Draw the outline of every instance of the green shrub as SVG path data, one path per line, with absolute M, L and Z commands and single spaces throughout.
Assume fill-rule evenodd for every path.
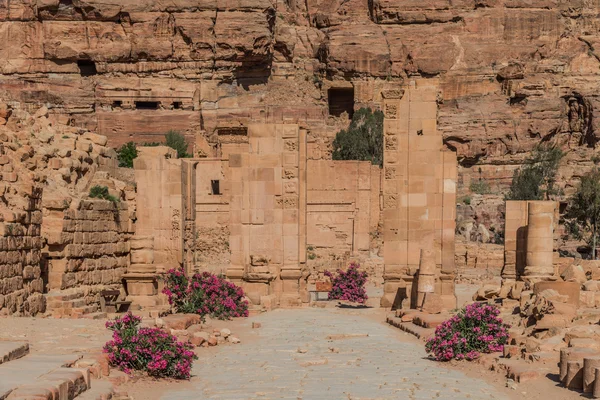
M 560 190 L 555 187 L 556 180 L 556 176 L 560 162 L 564 154 L 560 149 L 547 146 L 538 146 L 533 152 L 530 158 L 525 161 L 525 165 L 519 169 L 515 171 L 509 192 L 506 197 L 507 200 L 549 200 L 551 196 L 560 195 Z
M 122 146 L 117 150 L 117 154 L 119 163 L 119 167 L 133 168 L 133 161 L 138 155 L 136 144 L 133 142 L 128 142 Z
M 384 116 L 382 112 L 378 110 L 374 112 L 369 108 L 362 108 L 354 113 L 352 120 L 348 129 L 338 132 L 333 143 L 333 149 L 332 158 L 335 160 L 352 160 L 371 161 L 372 164 L 382 166 L 383 164 L 383 124 Z
M 473 194 L 474 193 L 482 195 L 491 193 L 491 189 L 490 186 L 487 181 L 483 180 L 480 179 L 480 180 L 476 182 L 472 182 L 470 186 L 470 190 Z
M 192 156 L 187 153 L 188 145 L 183 135 L 175 131 L 171 130 L 165 136 L 165 145 L 177 151 L 178 158 L 188 158 Z
M 89 194 L 89 198 L 94 198 L 106 200 L 110 201 L 114 203 L 118 202 L 118 199 L 114 196 L 109 193 L 108 187 L 96 185 L 91 188 Z
M 155 147 L 163 145 L 163 143 L 157 142 L 145 142 L 147 143 L 142 143 L 141 146 L 146 147 Z
M 600 169 L 595 169 L 582 176 L 575 192 L 570 199 L 569 207 L 566 214 L 567 218 L 572 219 L 566 225 L 577 240 L 584 240 L 591 246 L 593 259 L 597 259 L 596 249 L 598 241 L 598 233 L 600 230 Z

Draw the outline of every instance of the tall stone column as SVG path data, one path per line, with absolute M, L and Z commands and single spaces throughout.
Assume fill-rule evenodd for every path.
M 408 214 L 406 202 L 402 203 L 402 196 L 407 193 L 408 135 L 409 124 L 408 111 L 408 96 L 405 96 L 405 91 L 400 88 L 396 90 L 389 90 L 382 93 L 384 100 L 384 167 L 382 187 L 383 195 L 384 249 L 384 269 L 383 276 L 384 280 L 383 295 L 381 299 L 381 307 L 391 307 L 410 296 L 404 278 L 410 275 L 407 268 L 408 260 Z
M 417 291 L 416 303 L 414 308 L 422 308 L 425 302 L 427 297 L 435 293 L 436 280 L 435 276 L 436 272 L 435 253 L 431 250 L 422 249 L 420 255 L 420 265 L 418 274 Z
M 302 274 L 300 263 L 300 252 L 306 250 L 300 230 L 301 226 L 301 212 L 300 175 L 301 169 L 300 152 L 305 154 L 305 150 L 300 150 L 306 145 L 301 140 L 300 130 L 297 125 L 276 125 L 276 141 L 283 144 L 282 153 L 282 168 L 284 173 L 280 180 L 283 195 L 281 199 L 283 208 L 282 214 L 283 262 L 280 275 L 282 292 L 279 301 L 281 307 L 293 307 L 302 305 L 300 293 L 300 281 Z
M 553 258 L 553 239 L 554 219 L 556 202 L 552 201 L 531 201 L 528 205 L 527 253 L 526 256 L 526 264 L 524 272 L 524 278 L 530 282 L 534 282 L 548 280 L 553 280 L 554 275 Z
M 504 281 L 517 281 L 523 273 L 526 261 L 527 237 L 528 211 L 528 201 L 506 201 L 505 222 L 504 265 L 501 275 Z

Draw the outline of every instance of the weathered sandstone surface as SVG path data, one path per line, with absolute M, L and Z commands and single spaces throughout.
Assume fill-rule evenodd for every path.
M 90 310 L 84 308 L 88 302 L 94 302 L 100 289 L 121 288 L 121 279 L 126 270 L 129 254 L 128 238 L 133 229 L 135 214 L 135 189 L 132 185 L 111 177 L 117 170 L 114 150 L 106 146 L 107 138 L 77 127 L 64 124 L 68 120 L 64 116 L 48 115 L 48 109 L 44 106 L 32 114 L 20 109 L 14 109 L 2 102 L 0 109 L 0 177 L 0 312 L 27 314 L 33 315 L 46 310 L 46 300 L 41 294 L 70 289 L 68 300 L 80 300 L 67 310 L 60 310 L 59 315 L 83 314 Z M 106 200 L 88 199 L 89 188 L 96 185 L 106 186 L 119 201 L 115 203 Z M 49 301 L 48 308 L 54 308 L 56 301 Z
M 355 103 L 379 105 L 379 89 L 388 82 L 416 75 L 439 77 L 442 87 L 438 119 L 448 147 L 456 149 L 463 167 L 482 166 L 479 175 L 504 184 L 527 152 L 542 140 L 566 141 L 580 163 L 591 157 L 580 149 L 596 142 L 599 61 L 596 53 L 598 5 L 591 1 L 533 0 L 434 0 L 401 2 L 385 0 L 274 2 L 266 0 L 209 0 L 197 2 L 178 0 L 168 2 L 21 0 L 0 4 L 1 93 L 4 98 L 25 103 L 47 104 L 53 113 L 67 114 L 80 123 L 107 135 L 114 146 L 131 138 L 144 141 L 173 128 L 194 136 L 201 131 L 209 139 L 219 127 L 243 124 L 251 120 L 296 119 L 311 125 L 313 134 L 332 136 L 323 125 L 329 87 L 354 86 Z M 464 170 L 467 188 L 472 174 Z M 565 168 L 566 177 L 580 173 Z
M 160 141 L 165 132 L 172 129 L 186 134 L 195 155 L 221 157 L 221 143 L 237 136 L 248 123 L 297 123 L 307 130 L 307 153 L 309 160 L 329 160 L 334 133 L 347 123 L 346 114 L 338 112 L 344 105 L 382 107 L 381 91 L 417 76 L 438 80 L 440 89 L 437 120 L 446 147 L 456 151 L 459 161 L 458 200 L 465 206 L 457 229 L 466 239 L 492 243 L 502 234 L 502 196 L 515 170 L 538 143 L 557 143 L 568 152 L 560 168 L 559 181 L 568 195 L 578 176 L 593 167 L 600 157 L 595 157 L 598 126 L 597 118 L 600 65 L 598 51 L 598 4 L 589 0 L 435 0 L 413 1 L 370 0 L 331 1 L 210 0 L 132 1 L 98 0 L 15 0 L 0 3 L 0 98 L 10 106 L 33 110 L 47 106 L 49 118 L 107 136 L 107 142 L 92 145 L 114 147 L 128 141 Z M 51 174 L 65 181 L 81 175 L 77 159 L 72 166 L 52 160 Z M 478 198 L 470 192 L 471 182 L 488 180 L 492 193 Z M 63 219 L 61 208 L 50 208 L 58 221 Z M 74 151 L 85 151 L 86 141 L 75 144 Z M 67 140 L 58 132 L 57 143 Z M 86 185 L 73 186 L 76 194 Z M 61 193 L 55 203 L 61 205 Z

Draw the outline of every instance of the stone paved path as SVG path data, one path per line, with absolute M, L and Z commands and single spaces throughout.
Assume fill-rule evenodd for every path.
M 459 372 L 445 369 L 426 359 L 422 345 L 409 341 L 403 342 L 396 331 L 363 314 L 371 311 L 362 311 L 330 309 L 301 309 L 297 310 L 276 310 L 251 319 L 262 323 L 262 328 L 255 330 L 258 338 L 233 346 L 223 346 L 206 358 L 202 356 L 195 364 L 192 382 L 194 389 L 176 390 L 162 396 L 163 400 L 229 399 L 471 399 L 505 399 L 492 386 L 481 380 L 470 378 Z M 350 337 L 327 340 L 328 335 L 368 334 L 368 337 Z

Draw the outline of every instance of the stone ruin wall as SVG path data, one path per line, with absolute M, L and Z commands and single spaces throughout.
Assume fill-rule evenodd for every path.
M 49 118 L 91 128 L 110 138 L 110 147 L 130 140 L 156 141 L 169 129 L 181 130 L 195 146 L 196 154 L 221 157 L 220 128 L 236 128 L 252 122 L 299 122 L 308 127 L 307 154 L 311 160 L 328 160 L 333 136 L 344 123 L 328 118 L 329 89 L 353 89 L 354 106 L 382 107 L 381 92 L 414 76 L 439 77 L 438 124 L 446 147 L 456 150 L 459 160 L 457 198 L 471 197 L 470 218 L 489 231 L 492 226 L 501 227 L 504 212 L 488 204 L 500 201 L 514 171 L 539 142 L 554 142 L 571 150 L 561 168 L 559 182 L 570 182 L 594 166 L 593 158 L 598 119 L 593 116 L 598 106 L 597 73 L 599 64 L 595 56 L 598 5 L 585 1 L 555 2 L 500 1 L 480 3 L 467 1 L 450 4 L 354 0 L 346 2 L 273 3 L 255 0 L 240 4 L 220 1 L 199 4 L 182 1 L 167 7 L 154 2 L 135 3 L 90 1 L 74 4 L 60 1 L 40 2 L 22 0 L 0 5 L 0 55 L 0 92 L 4 100 L 32 111 L 45 104 L 50 110 Z M 459 242 L 456 262 L 466 268 L 495 265 L 502 254 L 499 246 L 479 247 Z M 470 183 L 481 179 L 490 182 L 493 194 L 480 196 L 470 192 Z M 211 239 L 223 222 L 215 221 L 213 231 L 195 233 Z M 221 247 L 228 246 L 220 234 Z M 219 264 L 227 265 L 227 256 Z
M 381 302 L 381 307 L 412 308 L 419 306 L 418 286 L 420 274 L 425 272 L 432 289 L 427 297 L 432 303 L 427 305 L 430 311 L 444 309 L 449 310 L 456 307 L 455 284 L 456 269 L 455 258 L 456 196 L 457 168 L 456 154 L 444 148 L 441 133 L 437 128 L 437 86 L 430 80 L 413 81 L 407 86 L 384 92 L 384 157 L 382 190 L 383 194 L 384 286 L 384 292 Z
M 413 3 L 357 0 L 347 1 L 272 2 L 255 0 L 237 3 L 224 0 L 205 2 L 178 1 L 168 6 L 152 1 L 143 3 L 89 0 L 84 3 L 20 0 L 0 5 L 2 62 L 0 66 L 2 97 L 36 107 L 45 103 L 53 111 L 110 137 L 113 146 L 129 140 L 156 141 L 169 128 L 184 132 L 200 151 L 211 150 L 219 127 L 245 125 L 250 122 L 301 122 L 311 124 L 316 150 L 308 153 L 325 159 L 336 127 L 322 123 L 328 113 L 329 89 L 353 89 L 354 106 L 381 106 L 380 90 L 415 76 L 440 78 L 439 126 L 447 146 L 457 151 L 460 161 L 459 196 L 469 195 L 470 182 L 487 179 L 498 192 L 504 190 L 517 166 L 539 141 L 558 141 L 573 149 L 572 162 L 561 169 L 566 181 L 592 166 L 589 144 L 595 141 L 598 120 L 593 117 L 598 105 L 596 44 L 598 4 L 586 1 L 474 1 Z M 194 137 L 197 131 L 203 131 L 203 137 Z
M 133 226 L 126 203 L 115 203 L 105 200 L 81 200 L 77 208 L 65 210 L 62 233 L 63 244 L 58 246 L 49 246 L 45 261 L 48 271 L 48 290 L 50 298 L 55 293 L 61 296 L 67 293 L 83 299 L 86 305 L 98 304 L 101 290 L 120 290 L 123 286 L 122 281 L 129 264 L 129 237 L 133 232 Z M 49 302 L 47 311 L 54 316 L 72 316 L 72 310 L 63 306 L 62 302 Z
M 41 227 L 42 219 L 41 202 L 42 190 L 38 187 L 29 186 L 29 191 L 26 203 L 22 210 L 9 209 L 2 207 L 2 217 L 0 243 L 0 314 L 12 313 L 34 315 L 45 310 L 44 285 L 40 266 L 42 255 L 43 241 L 41 235 Z
M 367 273 L 372 284 L 381 284 L 383 277 L 383 258 L 379 253 L 380 249 L 372 240 L 379 230 L 380 218 L 381 168 L 364 161 L 345 161 L 307 160 L 307 241 L 306 246 L 307 258 L 306 262 L 311 274 L 310 281 L 322 280 L 324 270 L 346 269 L 350 261 L 358 261 Z
M 107 138 L 68 124 L 60 118 L 50 115 L 44 106 L 32 114 L 16 106 L 0 103 L 0 159 L 2 182 L 0 205 L 2 210 L 3 245 L 0 269 L 2 280 L 2 302 L 0 312 L 22 315 L 32 315 L 45 312 L 57 316 L 69 316 L 91 314 L 98 309 L 98 291 L 110 288 L 119 290 L 122 286 L 121 279 L 129 263 L 129 236 L 133 230 L 135 215 L 135 187 L 133 183 L 116 179 L 110 173 L 118 170 L 115 152 L 106 146 Z M 111 201 L 88 199 L 89 189 L 95 185 L 106 186 L 119 201 L 115 205 Z

